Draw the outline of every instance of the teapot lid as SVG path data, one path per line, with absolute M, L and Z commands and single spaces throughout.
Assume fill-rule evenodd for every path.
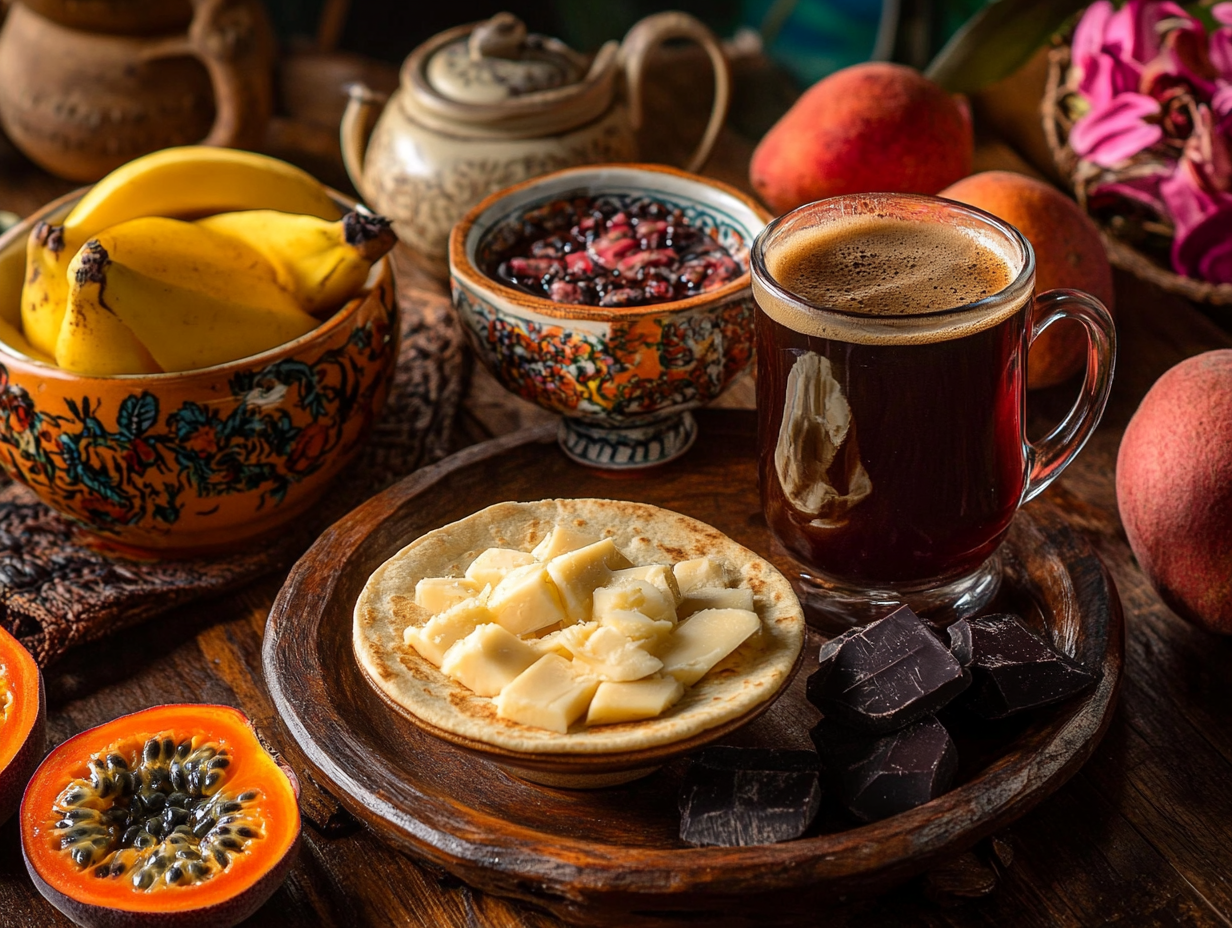
M 525 24 L 511 13 L 503 12 L 477 25 L 469 34 L 440 48 L 427 61 L 426 80 L 438 94 L 454 102 L 470 104 L 496 104 L 529 94 L 577 83 L 583 76 L 578 57 L 559 41 L 528 33 Z

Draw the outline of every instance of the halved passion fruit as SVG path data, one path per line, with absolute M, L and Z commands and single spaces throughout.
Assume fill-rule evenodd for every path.
M 23 792 L 32 772 L 43 755 L 45 744 L 45 697 L 40 672 L 31 655 L 14 637 L 0 628 L 0 823 L 6 821 L 17 809 Z
M 230 707 L 210 705 L 166 705 L 125 716 L 75 736 L 54 749 L 32 777 L 21 804 L 21 832 L 24 857 L 33 882 L 54 906 L 81 926 L 149 924 L 225 928 L 249 916 L 279 887 L 299 848 L 300 821 L 295 780 L 263 749 L 244 714 Z

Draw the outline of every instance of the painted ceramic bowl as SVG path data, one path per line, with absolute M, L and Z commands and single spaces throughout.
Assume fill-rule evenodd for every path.
M 559 436 L 566 454 L 589 466 L 617 470 L 658 465 L 685 453 L 697 434 L 690 410 L 718 398 L 752 358 L 754 305 L 748 271 L 748 248 L 769 217 L 749 196 L 716 181 L 658 165 L 603 165 L 566 169 L 507 188 L 483 200 L 456 225 L 450 239 L 449 257 L 454 306 L 481 361 L 508 390 L 563 416 Z M 687 223 L 712 235 L 738 263 L 743 272 L 721 287 L 688 298 L 648 305 L 616 308 L 559 303 L 498 282 L 482 270 L 527 212 L 557 200 L 604 195 L 649 197 L 683 213 Z
M 375 266 L 369 291 L 300 338 L 251 357 L 189 372 L 90 378 L 32 359 L 0 341 L 0 464 L 10 477 L 31 487 L 42 501 L 115 547 L 165 556 L 226 549 L 267 534 L 311 505 L 359 447 L 386 400 L 397 353 L 397 309 L 389 259 Z M 0 321 L 18 325 L 27 233 L 39 219 L 60 220 L 78 199 L 80 192 L 54 202 L 0 236 Z

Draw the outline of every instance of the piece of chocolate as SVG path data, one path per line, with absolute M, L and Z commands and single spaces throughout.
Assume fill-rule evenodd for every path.
M 969 667 L 973 658 L 972 632 L 968 620 L 962 619 L 950 625 L 946 631 L 951 652 L 963 667 Z
M 1066 699 L 1091 686 L 1097 678 L 1076 661 L 1058 651 L 1047 641 L 1015 615 L 1001 613 L 967 621 L 970 630 L 972 686 L 963 699 L 963 706 L 984 719 L 1001 719 L 1018 712 L 1051 704 Z
M 716 769 L 767 770 L 782 771 L 816 771 L 820 769 L 820 758 L 816 751 L 773 748 L 743 747 L 723 745 L 714 745 L 703 749 L 692 756 L 692 763 Z
M 681 814 L 680 840 L 693 845 L 743 846 L 775 843 L 799 837 L 809 828 L 820 807 L 822 793 L 819 775 L 820 757 L 812 751 L 722 747 L 707 748 L 694 758 L 682 785 L 679 802 Z
M 827 767 L 828 776 L 843 803 L 853 815 L 864 821 L 876 821 L 931 801 L 949 789 L 958 766 L 957 750 L 945 726 L 930 716 L 904 729 L 879 737 L 854 730 L 831 719 L 823 718 L 810 733 Z
M 908 607 L 903 605 L 887 616 L 864 627 L 851 630 L 822 646 L 819 669 L 810 677 L 806 689 L 807 697 L 828 717 L 873 733 L 888 733 L 936 712 L 969 686 L 970 676 L 937 635 Z

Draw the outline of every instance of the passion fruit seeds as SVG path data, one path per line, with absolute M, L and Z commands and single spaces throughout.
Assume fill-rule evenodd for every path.
M 229 750 L 199 736 L 180 737 L 169 731 L 145 739 L 125 738 L 88 758 L 88 777 L 71 780 L 53 804 L 58 846 L 81 870 L 90 870 L 98 879 L 128 879 L 135 889 L 144 891 L 203 882 L 227 868 L 234 854 L 244 853 L 249 843 L 264 836 L 263 826 L 255 805 L 262 793 L 255 788 L 236 793 L 225 787 L 232 759 Z

